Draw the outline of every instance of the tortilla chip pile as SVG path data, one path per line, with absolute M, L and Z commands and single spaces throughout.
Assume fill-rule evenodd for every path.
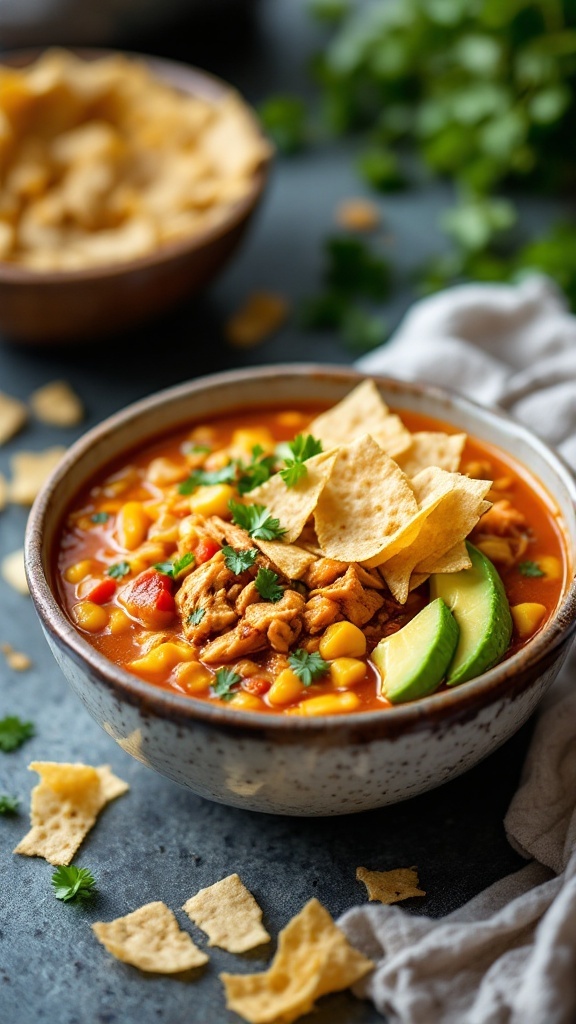
M 355 562 L 378 569 L 396 600 L 404 604 L 410 591 L 436 572 L 455 572 L 471 566 L 463 541 L 490 505 L 485 499 L 492 481 L 471 479 L 457 472 L 466 438 L 465 433 L 449 434 L 437 431 L 410 433 L 398 416 L 385 405 L 374 382 L 367 379 L 337 404 L 311 422 L 307 431 L 322 442 L 324 451 L 305 462 L 307 473 L 293 488 L 288 488 L 279 473 L 249 493 L 251 502 L 264 505 L 286 531 L 284 541 L 256 543 L 292 580 L 300 577 L 311 562 L 306 556 L 322 555 L 343 562 Z M 312 516 L 315 533 L 310 535 Z

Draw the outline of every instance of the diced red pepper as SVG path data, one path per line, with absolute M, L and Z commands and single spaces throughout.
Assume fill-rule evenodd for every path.
M 167 628 L 177 611 L 172 593 L 174 582 L 170 577 L 153 568 L 149 568 L 139 574 L 123 588 L 119 596 L 120 601 L 132 616 L 149 628 L 156 629 Z
M 194 553 L 195 553 L 196 563 L 201 564 L 207 561 L 215 555 L 222 547 L 214 540 L 210 538 L 201 538 L 199 541 Z
M 78 588 L 77 595 L 83 600 L 89 600 L 100 605 L 104 604 L 112 598 L 116 589 L 116 581 L 112 578 L 103 578 L 89 577 L 81 582 Z
M 242 688 L 249 693 L 260 696 L 268 692 L 271 687 L 271 682 L 269 679 L 262 677 L 249 677 L 251 678 L 244 679 L 242 683 Z

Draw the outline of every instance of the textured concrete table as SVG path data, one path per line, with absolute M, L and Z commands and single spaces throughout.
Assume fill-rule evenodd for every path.
M 147 975 L 114 960 L 96 941 L 88 924 L 97 919 L 109 920 L 152 900 L 164 900 L 202 947 L 207 941 L 178 908 L 197 890 L 236 870 L 263 906 L 265 923 L 273 937 L 311 896 L 317 896 L 335 917 L 367 896 L 355 878 L 356 866 L 378 869 L 417 865 L 426 897 L 404 905 L 411 911 L 441 916 L 522 863 L 505 839 L 501 820 L 516 784 L 531 724 L 476 769 L 433 792 L 394 807 L 349 818 L 309 820 L 256 815 L 207 802 L 132 760 L 93 722 L 70 689 L 48 650 L 30 600 L 0 583 L 0 639 L 31 655 L 33 667 L 17 674 L 0 661 L 0 716 L 16 714 L 35 723 L 36 735 L 17 752 L 0 755 L 0 791 L 20 795 L 20 814 L 0 819 L 0 1021 L 10 1024 L 146 1024 L 187 1022 L 218 1024 L 239 1019 L 226 1011 L 218 971 L 264 970 L 275 945 L 241 958 L 213 949 L 210 962 L 195 980 Z M 264 205 L 238 257 L 205 297 L 124 338 L 107 337 L 85 348 L 26 349 L 0 340 L 0 389 L 25 398 L 36 386 L 59 377 L 67 378 L 86 402 L 87 416 L 82 431 L 133 400 L 159 388 L 198 375 L 240 365 L 297 360 L 348 363 L 353 359 L 334 337 L 302 333 L 293 321 L 262 347 L 245 353 L 227 349 L 220 334 L 223 320 L 251 288 L 279 289 L 296 303 L 318 287 L 322 240 L 332 229 L 335 202 L 361 190 L 351 167 L 349 144 L 278 162 Z M 131 785 L 130 793 L 108 807 L 82 846 L 75 863 L 89 867 L 98 879 L 99 896 L 86 907 L 59 903 L 50 892 L 51 867 L 42 860 L 13 857 L 11 851 L 28 827 L 29 793 L 37 778 L 25 768 L 32 759 L 108 764 Z M 299 4 L 289 0 L 272 0 L 240 18 L 233 52 L 201 36 L 193 26 L 133 46 L 202 64 L 231 79 L 254 103 L 272 90 L 299 87 L 305 93 L 300 67 L 317 40 Z M 401 194 L 382 207 L 397 244 L 395 264 L 402 272 L 441 245 L 435 221 L 445 191 L 439 187 L 423 195 Z M 318 1024 L 368 1024 L 382 1019 L 371 1006 L 347 993 L 326 997 L 312 1019 Z M 80 433 L 32 425 L 0 451 L 0 471 L 8 472 L 10 455 L 19 450 L 70 442 Z M 0 557 L 21 546 L 27 512 L 11 505 L 0 518 Z M 385 310 L 393 326 L 411 298 L 400 288 Z M 530 205 L 526 215 L 545 221 L 547 208 Z

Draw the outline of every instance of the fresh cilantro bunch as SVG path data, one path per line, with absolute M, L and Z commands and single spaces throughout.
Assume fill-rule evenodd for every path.
M 51 879 L 55 897 L 65 902 L 76 900 L 84 900 L 89 898 L 96 892 L 96 882 L 91 872 L 85 868 L 79 868 L 74 865 L 61 865 L 53 874 Z

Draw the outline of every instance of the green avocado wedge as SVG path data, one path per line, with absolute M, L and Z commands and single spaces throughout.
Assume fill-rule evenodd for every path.
M 472 564 L 471 568 L 454 573 L 436 574 L 430 577 L 430 594 L 433 599 L 441 598 L 451 610 L 458 624 L 460 632 L 459 642 L 448 670 L 446 681 L 448 686 L 454 686 L 479 675 L 496 664 L 506 652 L 512 635 L 512 619 L 508 599 L 501 579 L 495 567 L 487 557 L 470 543 L 465 542 Z
M 458 644 L 459 632 L 455 619 L 444 600 L 437 598 L 430 603 L 411 620 L 397 632 L 381 640 L 372 653 L 372 660 L 381 674 L 383 695 L 394 704 L 424 697 L 434 692 L 443 680 Z

